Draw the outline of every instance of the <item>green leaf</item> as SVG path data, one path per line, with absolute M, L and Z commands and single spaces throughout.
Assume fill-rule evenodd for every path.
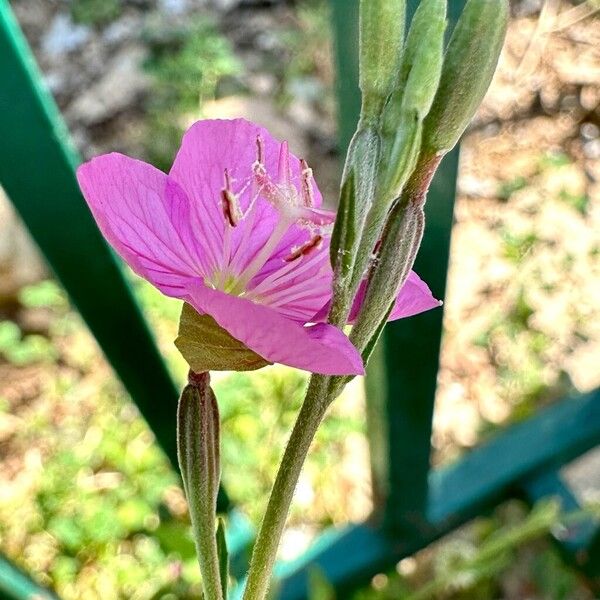
M 223 598 L 225 600 L 227 600 L 228 588 L 229 560 L 228 550 L 226 541 L 225 530 L 225 523 L 223 518 L 219 517 L 217 521 L 216 539 L 217 545 L 219 568 Z
M 200 315 L 190 304 L 184 303 L 180 320 L 178 336 L 174 343 L 193 371 L 199 373 L 212 370 L 221 371 L 227 370 L 238 371 L 246 371 L 255 370 L 271 364 L 232 336 L 224 329 L 209 315 Z

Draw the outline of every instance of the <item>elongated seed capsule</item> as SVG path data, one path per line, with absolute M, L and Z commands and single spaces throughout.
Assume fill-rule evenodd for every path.
M 408 276 L 422 238 L 424 221 L 422 208 L 414 205 L 397 203 L 386 225 L 378 255 L 369 277 L 364 301 L 351 332 L 350 340 L 362 354 L 374 334 L 381 331 L 381 322 L 389 316 L 390 305 Z

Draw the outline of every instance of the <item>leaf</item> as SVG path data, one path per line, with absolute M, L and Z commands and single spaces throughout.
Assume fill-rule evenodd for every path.
M 193 371 L 199 373 L 212 370 L 221 371 L 225 370 L 240 371 L 246 371 L 255 370 L 271 364 L 258 354 L 251 350 L 221 327 L 216 322 L 210 315 L 200 315 L 191 305 L 184 303 L 180 319 L 179 332 L 175 344 Z

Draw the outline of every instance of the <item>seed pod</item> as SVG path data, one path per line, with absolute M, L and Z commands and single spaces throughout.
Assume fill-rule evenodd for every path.
M 381 246 L 371 273 L 362 307 L 351 332 L 350 339 L 357 349 L 362 353 L 372 341 L 374 334 L 378 337 L 382 329 L 382 324 L 386 321 L 399 289 L 405 282 L 411 269 L 422 238 L 424 221 L 422 207 L 398 202 L 394 207 L 387 222 L 382 238 Z

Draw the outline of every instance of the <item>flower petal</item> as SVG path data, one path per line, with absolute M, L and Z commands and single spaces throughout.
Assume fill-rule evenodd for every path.
M 225 226 L 221 204 L 221 193 L 224 183 L 224 173 L 227 169 L 243 212 L 247 211 L 252 199 L 253 187 L 251 183 L 254 177 L 252 168 L 257 158 L 257 137 L 261 137 L 264 154 L 264 164 L 268 173 L 277 174 L 281 145 L 266 129 L 243 119 L 230 120 L 204 120 L 194 123 L 185 134 L 169 175 L 181 185 L 191 200 L 199 221 L 202 225 L 201 238 L 209 253 L 216 254 L 215 248 L 222 249 Z M 275 208 L 265 199 L 259 198 L 254 207 L 254 214 L 241 221 L 232 231 L 231 254 L 240 272 L 265 244 L 280 216 Z M 292 226 L 274 251 L 273 256 L 285 255 L 291 245 L 299 245 L 308 240 L 309 234 L 298 226 Z M 300 182 L 302 166 L 298 158 L 290 154 L 289 161 L 293 182 Z M 314 181 L 312 187 L 316 208 L 321 205 L 322 197 Z
M 148 164 L 117 153 L 112 153 L 97 157 L 79 167 L 77 177 L 84 196 L 101 231 L 120 256 L 130 265 L 135 272 L 155 285 L 165 294 L 177 296 L 183 289 L 183 280 L 202 274 L 205 257 L 195 241 L 188 197 L 179 185 L 162 172 Z
M 392 321 L 412 316 L 431 309 L 441 306 L 442 302 L 434 298 L 426 283 L 412 270 L 397 296 L 395 304 L 387 321 Z M 362 281 L 357 293 L 348 319 L 348 323 L 353 323 L 357 316 L 365 297 L 366 287 L 366 281 Z M 313 317 L 312 321 L 319 322 L 326 320 L 330 306 L 329 302 Z
M 326 324 L 321 324 L 305 327 L 294 321 L 284 317 L 269 307 L 256 304 L 246 299 L 229 295 L 223 292 L 206 287 L 201 281 L 197 280 L 188 285 L 188 294 L 185 299 L 199 312 L 211 315 L 217 323 L 249 348 L 270 362 L 275 362 L 317 373 L 329 375 L 364 375 L 364 369 L 360 355 L 341 330 Z
M 391 321 L 416 315 L 429 310 L 440 307 L 443 303 L 434 297 L 426 283 L 413 271 L 411 271 L 405 283 L 401 289 L 397 297 L 396 302 L 388 320 Z

